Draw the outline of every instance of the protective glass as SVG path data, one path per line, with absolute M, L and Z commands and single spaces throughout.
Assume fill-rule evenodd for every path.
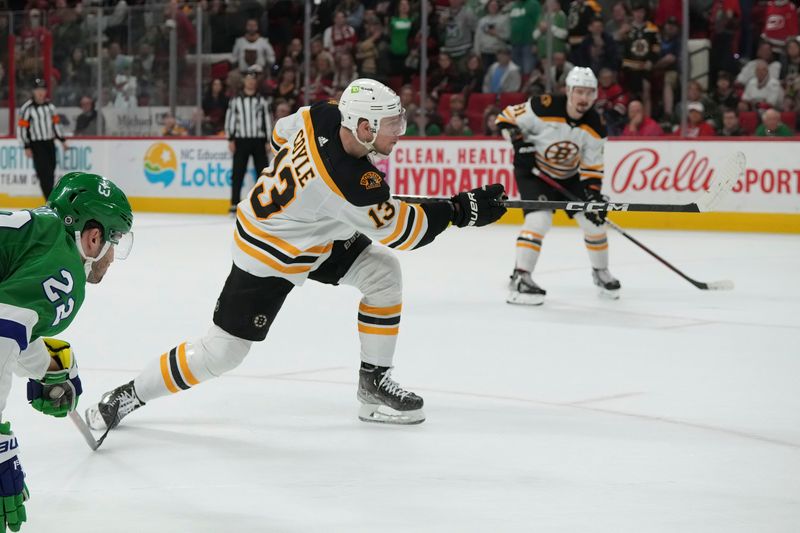
M 115 246 L 114 255 L 115 259 L 123 260 L 128 257 L 133 246 L 134 237 L 132 231 L 127 233 L 111 232 L 109 241 Z
M 406 119 L 406 112 L 403 108 L 400 114 L 390 117 L 385 117 L 381 119 L 379 127 L 379 132 L 388 136 L 402 136 L 406 131 L 407 120 Z

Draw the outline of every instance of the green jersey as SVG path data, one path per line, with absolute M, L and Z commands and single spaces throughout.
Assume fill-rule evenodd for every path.
M 393 17 L 390 20 L 390 52 L 396 56 L 403 56 L 408 55 L 409 51 L 408 41 L 412 26 L 412 20 L 409 18 Z
M 509 13 L 511 29 L 510 40 L 511 44 L 516 45 L 531 44 L 533 41 L 533 33 L 538 23 L 541 7 L 539 0 L 518 0 L 513 4 Z
M 43 207 L 33 210 L 26 210 L 14 212 L 0 211 L 0 335 L 10 337 L 18 342 L 21 351 L 25 349 L 28 343 L 40 337 L 56 335 L 67 328 L 83 303 L 85 294 L 86 276 L 82 259 L 73 236 L 69 235 L 57 214 L 49 208 Z

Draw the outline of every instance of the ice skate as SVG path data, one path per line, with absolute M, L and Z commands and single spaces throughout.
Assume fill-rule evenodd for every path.
M 99 403 L 87 408 L 85 415 L 87 424 L 94 430 L 104 430 L 116 427 L 124 417 L 145 404 L 137 397 L 134 387 L 134 382 L 132 381 L 104 394 Z
M 620 282 L 614 277 L 610 273 L 608 269 L 593 269 L 592 275 L 594 284 L 599 288 L 599 294 L 603 297 L 615 300 L 619 298 L 619 293 L 621 286 Z
M 521 305 L 542 305 L 546 294 L 546 291 L 540 287 L 533 281 L 529 272 L 516 268 L 510 277 L 509 288 L 509 293 L 507 299 L 507 303 Z
M 390 377 L 391 367 L 379 367 L 362 362 L 360 372 L 359 385 L 357 397 L 362 404 L 359 413 L 359 419 L 366 422 L 374 422 L 396 424 L 418 424 L 426 420 L 422 409 L 424 401 L 421 397 L 409 391 L 404 390 Z

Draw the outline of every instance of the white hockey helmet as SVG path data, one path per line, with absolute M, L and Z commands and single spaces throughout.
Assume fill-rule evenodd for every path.
M 598 86 L 598 82 L 592 70 L 587 67 L 575 67 L 571 69 L 566 78 L 566 85 L 569 91 L 570 90 L 575 87 L 586 87 L 594 89 L 596 91 Z
M 399 96 L 390 88 L 375 80 L 366 78 L 361 78 L 352 82 L 344 89 L 338 105 L 342 118 L 341 124 L 352 132 L 360 144 L 364 146 L 371 152 L 376 152 L 373 143 L 380 129 L 390 135 L 401 135 L 405 133 L 406 125 L 405 111 L 401 105 Z M 369 122 L 370 130 L 374 135 L 372 140 L 368 142 L 360 141 L 356 133 L 360 119 L 365 119 Z

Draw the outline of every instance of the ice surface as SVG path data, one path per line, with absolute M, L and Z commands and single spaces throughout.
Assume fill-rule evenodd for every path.
M 612 231 L 611 270 L 623 283 L 622 298 L 615 302 L 598 299 L 578 228 L 556 228 L 547 237 L 535 278 L 549 293 L 541 309 L 504 304 L 517 227 L 502 226 L 480 229 L 450 229 L 432 245 L 415 252 L 399 252 L 404 270 L 404 311 L 394 376 L 402 385 L 425 396 L 428 421 L 414 428 L 373 425 L 357 421 L 357 293 L 353 288 L 324 286 L 311 282 L 291 294 L 265 342 L 256 345 L 244 363 L 230 374 L 175 396 L 157 400 L 130 416 L 96 453 L 91 452 L 70 422 L 43 416 L 25 405 L 23 381 L 16 380 L 5 416 L 18 434 L 31 495 L 27 532 L 414 532 L 798 532 L 800 525 L 800 240 L 797 236 L 639 231 L 633 234 L 697 280 L 733 279 L 737 285 L 733 292 L 704 292 L 693 287 Z M 133 378 L 146 363 L 178 343 L 204 334 L 230 264 L 231 219 L 222 217 L 137 215 L 135 247 L 129 260 L 114 265 L 104 283 L 89 289 L 83 310 L 64 337 L 74 344 L 84 385 L 80 411 L 106 391 Z

